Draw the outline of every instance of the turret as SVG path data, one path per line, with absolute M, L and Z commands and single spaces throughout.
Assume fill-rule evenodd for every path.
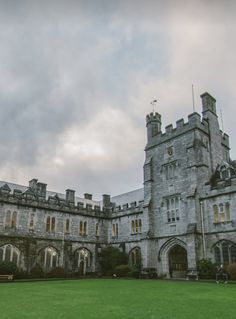
M 152 137 L 156 136 L 157 134 L 161 132 L 161 116 L 160 114 L 156 112 L 154 114 L 153 112 L 149 114 L 146 117 L 147 136 L 148 143 L 151 141 Z
M 216 102 L 215 98 L 211 96 L 207 91 L 200 96 L 202 100 L 202 111 L 203 119 L 204 119 L 208 122 L 209 132 L 210 153 L 211 165 L 211 171 L 214 172 L 216 168 L 224 159 L 225 158 L 222 146 L 222 136 L 219 125 L 218 118 L 216 111 Z
M 200 96 L 202 100 L 202 110 L 203 116 L 206 111 L 210 111 L 216 115 L 216 102 L 215 98 L 211 96 L 208 92 L 203 93 L 201 96 Z

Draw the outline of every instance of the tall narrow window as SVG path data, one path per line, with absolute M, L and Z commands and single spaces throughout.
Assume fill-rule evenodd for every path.
M 219 217 L 218 206 L 217 205 L 213 205 L 214 217 L 214 222 L 217 223 L 219 222 Z
M 17 226 L 17 213 L 16 211 L 12 212 L 11 211 L 7 211 L 6 213 L 5 220 L 5 228 L 8 229 L 16 230 Z
M 96 223 L 95 227 L 96 237 L 99 237 L 100 235 L 100 230 L 99 223 Z
M 112 237 L 117 237 L 118 235 L 118 223 L 114 223 L 113 225 L 112 223 Z
M 179 197 L 171 197 L 166 199 L 166 209 L 167 221 L 170 222 L 174 222 L 179 221 L 180 217 L 179 208 Z
M 86 221 L 82 222 L 84 221 L 80 221 L 79 228 L 79 234 L 80 236 L 84 236 L 87 235 L 87 223 Z
M 143 220 L 139 219 L 139 232 L 142 233 L 142 221 Z
M 51 219 L 48 215 L 46 222 L 46 231 L 49 232 L 50 232 Z
M 11 226 L 11 211 L 7 211 L 6 213 L 5 224 L 5 228 L 10 228 Z
M 33 213 L 31 213 L 29 219 L 29 230 L 32 231 L 34 230 L 35 224 L 35 214 Z
M 54 232 L 55 232 L 55 217 L 52 217 L 51 222 L 51 231 Z
M 11 227 L 12 229 L 16 229 L 17 223 L 17 213 L 15 210 L 12 215 Z
M 135 222 L 136 221 L 132 220 L 131 225 L 131 233 L 134 234 L 135 232 Z
M 46 231 L 49 232 L 55 232 L 55 229 L 56 221 L 55 217 L 52 217 L 48 216 L 46 220 Z
M 68 234 L 70 233 L 70 220 L 71 219 L 67 218 L 65 224 L 65 233 Z

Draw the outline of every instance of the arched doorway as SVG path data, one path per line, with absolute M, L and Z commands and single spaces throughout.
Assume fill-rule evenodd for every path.
M 170 277 L 173 278 L 185 278 L 188 266 L 187 259 L 187 252 L 183 247 L 179 245 L 174 245 L 169 251 L 169 269 Z
M 89 250 L 85 248 L 80 248 L 75 251 L 74 262 L 74 269 L 79 272 L 80 275 L 86 275 L 87 272 L 91 271 L 91 254 Z

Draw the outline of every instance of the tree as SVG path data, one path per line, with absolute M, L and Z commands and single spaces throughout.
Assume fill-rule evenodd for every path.
M 108 247 L 104 249 L 103 249 L 101 253 L 101 256 L 100 263 L 102 275 L 112 275 L 115 271 L 116 266 L 123 265 L 127 265 L 128 263 L 128 256 L 125 252 L 121 252 L 118 248 L 112 247 Z

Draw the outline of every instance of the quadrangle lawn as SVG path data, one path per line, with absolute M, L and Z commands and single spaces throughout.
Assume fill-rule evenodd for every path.
M 215 319 L 221 318 L 236 319 L 236 284 L 224 284 L 172 281 L 144 280 L 104 279 L 85 279 L 83 280 L 53 281 L 43 282 L 13 283 L 0 283 L 0 319 L 25 318 L 36 319 L 71 319 L 75 318 L 80 319 L 107 319 L 132 319 L 191 319 L 200 318 Z

